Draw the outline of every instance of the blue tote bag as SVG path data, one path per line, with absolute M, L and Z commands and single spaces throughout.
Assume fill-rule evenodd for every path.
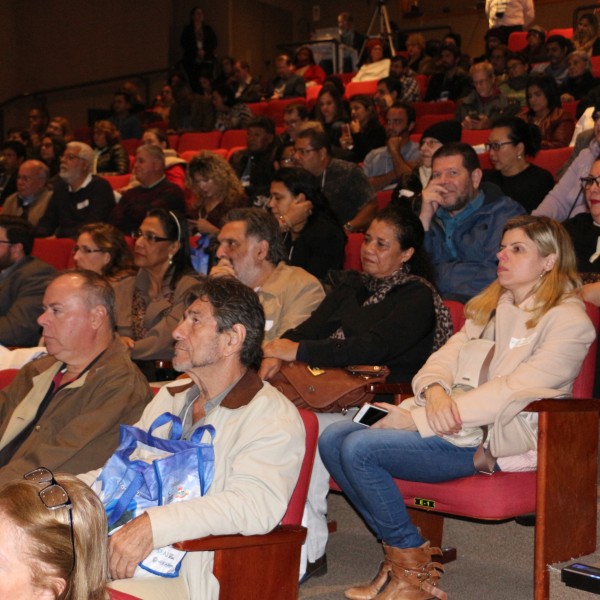
M 106 511 L 110 533 L 144 512 L 147 508 L 187 500 L 205 495 L 214 478 L 214 450 L 213 443 L 215 431 L 211 424 L 196 429 L 189 440 L 181 440 L 182 424 L 180 419 L 171 413 L 164 413 L 155 419 L 148 432 L 132 426 L 121 425 L 119 446 L 107 462 L 92 487 L 103 503 Z M 166 577 L 177 577 L 185 552 L 169 547 L 156 549 L 140 564 L 134 576 L 142 575 L 146 572 Z M 157 438 L 153 434 L 156 429 L 171 422 L 171 431 L 169 439 Z M 201 442 L 206 433 L 210 437 L 210 442 Z

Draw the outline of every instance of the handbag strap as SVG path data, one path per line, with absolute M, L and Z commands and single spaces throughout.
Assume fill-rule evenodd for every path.
M 148 434 L 152 436 L 155 430 L 164 425 L 170 423 L 172 423 L 171 433 L 169 439 L 174 440 L 180 440 L 182 435 L 183 429 L 181 419 L 169 412 L 165 412 L 157 417 L 153 422 L 148 430 Z
M 190 436 L 189 441 L 193 443 L 199 444 L 205 432 L 209 433 L 211 440 L 211 445 L 214 441 L 215 433 L 215 429 L 213 425 L 208 424 L 200 427 L 193 431 L 192 435 Z
M 143 484 L 144 480 L 143 473 L 137 472 L 129 485 L 117 501 L 110 515 L 108 522 L 108 526 L 110 527 L 118 521 L 127 509 L 130 503 Z

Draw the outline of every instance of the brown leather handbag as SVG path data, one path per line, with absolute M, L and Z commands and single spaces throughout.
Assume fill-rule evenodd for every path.
M 366 383 L 384 383 L 389 373 L 388 367 L 382 366 L 358 365 L 341 368 L 333 368 L 322 369 L 309 366 L 305 363 L 295 361 L 283 364 L 279 372 L 268 381 L 286 396 L 299 408 L 304 408 L 318 412 L 345 412 L 348 408 L 361 405 L 373 399 L 374 394 L 366 391 Z

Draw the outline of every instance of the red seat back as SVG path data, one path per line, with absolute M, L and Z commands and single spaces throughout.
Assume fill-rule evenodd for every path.
M 422 74 L 416 74 L 414 77 L 419 87 L 421 98 L 424 98 L 427 92 L 428 85 L 430 76 Z
M 36 238 L 32 250 L 31 255 L 53 266 L 58 270 L 63 270 L 70 268 L 74 265 L 73 258 L 73 248 L 75 241 L 69 238 Z
M 276 126 L 283 126 L 283 116 L 286 107 L 291 104 L 298 104 L 305 105 L 306 101 L 304 97 L 296 97 L 298 98 L 293 98 L 277 100 L 272 100 L 268 102 L 264 115 L 273 120 Z
M 531 159 L 531 162 L 536 165 L 549 171 L 556 180 L 557 172 L 567 161 L 570 157 L 573 149 L 569 146 L 560 148 L 544 150 L 539 151 L 537 155 Z
M 220 147 L 223 149 L 229 150 L 234 147 L 239 146 L 245 146 L 247 142 L 247 131 L 244 129 L 232 129 L 224 132 L 220 142 Z
M 178 153 L 181 154 L 186 151 L 193 150 L 197 151 L 204 150 L 210 150 L 219 148 L 220 142 L 222 135 L 221 131 L 209 131 L 211 132 L 191 133 L 192 132 L 185 133 L 180 136 L 177 148 Z
M 361 248 L 364 238 L 364 233 L 348 233 L 345 251 L 344 269 L 350 269 L 360 271 L 362 271 L 362 267 L 360 253 Z
M 124 139 L 120 142 L 130 156 L 135 156 L 137 149 L 142 143 L 141 139 L 132 138 L 128 139 Z
M 301 524 L 305 505 L 317 445 L 319 429 L 318 422 L 316 416 L 313 412 L 303 409 L 298 409 L 303 421 L 306 435 L 305 440 L 306 451 L 297 483 L 289 503 L 288 508 L 282 520 L 282 525 L 297 525 Z
M 470 145 L 473 146 L 481 145 L 487 142 L 489 138 L 490 129 L 478 130 L 469 130 L 463 129 L 461 137 L 461 141 Z
M 450 120 L 453 118 L 453 114 L 426 114 L 420 117 L 418 115 L 413 129 L 412 134 L 420 134 L 432 125 L 446 120 Z
M 573 35 L 573 27 L 567 28 L 555 28 L 548 31 L 546 38 L 546 41 L 550 37 L 554 35 L 560 35 L 568 39 L 572 39 Z
M 592 75 L 597 78 L 600 77 L 600 56 L 591 56 L 590 59 L 592 67 Z
M 521 52 L 527 45 L 527 31 L 515 31 L 510 34 L 508 40 L 508 47 L 509 51 L 514 52 Z
M 118 190 L 128 185 L 131 178 L 131 174 L 117 175 L 102 175 L 103 178 L 107 180 L 110 184 L 113 190 Z
M 464 305 L 458 301 L 450 300 L 444 300 L 443 303 L 448 308 L 452 320 L 453 328 L 453 332 L 456 333 L 461 330 L 465 322 Z
M 352 82 L 352 81 L 347 84 L 345 90 L 344 97 L 347 101 L 353 96 L 359 94 L 365 94 L 373 96 L 375 94 L 377 87 L 377 80 L 371 80 L 373 81 Z
M 390 203 L 392 198 L 393 190 L 389 189 L 390 190 L 383 190 L 376 193 L 377 203 L 379 211 L 387 207 Z
M 415 109 L 417 118 L 427 115 L 431 115 L 448 114 L 453 116 L 456 109 L 456 103 L 450 100 L 449 101 L 427 102 L 421 101 L 412 103 L 413 108 Z

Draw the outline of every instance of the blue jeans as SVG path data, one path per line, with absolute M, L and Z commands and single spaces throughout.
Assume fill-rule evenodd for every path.
M 319 451 L 326 468 L 378 538 L 390 546 L 402 548 L 413 548 L 422 545 L 425 541 L 410 520 L 401 493 L 393 481 L 394 477 L 411 481 L 426 482 L 441 482 L 475 474 L 473 459 L 476 447 L 465 448 L 456 446 L 438 437 L 423 438 L 418 432 L 387 429 L 370 429 L 352 422 L 340 422 L 331 425 L 321 435 L 319 441 Z

